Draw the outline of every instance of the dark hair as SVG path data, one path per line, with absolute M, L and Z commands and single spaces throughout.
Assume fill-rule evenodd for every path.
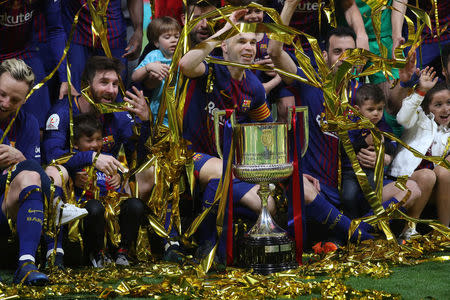
M 355 99 L 355 104 L 359 106 L 363 105 L 364 101 L 372 100 L 375 104 L 384 103 L 386 102 L 384 94 L 380 87 L 378 85 L 372 84 L 368 83 L 370 84 L 365 84 L 358 88 L 356 92 Z
M 429 112 L 429 108 L 428 108 L 435 94 L 441 91 L 446 90 L 450 90 L 450 88 L 445 81 L 440 81 L 442 82 L 437 83 L 434 87 L 427 92 L 421 104 L 421 106 L 424 112 L 428 114 Z
M 91 137 L 95 133 L 99 131 L 102 132 L 102 124 L 99 120 L 94 114 L 90 113 L 86 113 L 75 116 L 73 120 L 73 135 L 75 144 L 82 136 Z
M 192 9 L 193 11 L 194 7 L 210 7 L 208 6 L 220 7 L 220 3 L 219 0 L 187 0 L 186 2 L 188 9 L 189 7 L 191 11 Z M 185 15 L 187 11 L 186 7 L 183 1 L 182 9 L 183 7 L 183 12 Z
M 172 32 L 179 32 L 181 31 L 181 27 L 177 20 L 171 17 L 167 16 L 163 16 L 163 17 L 153 19 L 149 24 L 147 28 L 147 37 L 149 42 L 151 42 L 156 43 L 161 35 L 165 33 Z
M 325 48 L 327 52 L 329 50 L 330 38 L 333 36 L 341 37 L 345 37 L 350 36 L 355 42 L 356 44 L 356 35 L 352 28 L 343 26 L 338 27 L 334 28 L 328 32 L 325 42 Z
M 123 71 L 124 67 L 120 60 L 114 57 L 113 58 L 109 58 L 105 56 L 91 56 L 88 60 L 84 68 L 81 78 L 81 85 L 83 88 L 89 85 L 92 81 L 97 71 L 115 71 L 118 75 Z

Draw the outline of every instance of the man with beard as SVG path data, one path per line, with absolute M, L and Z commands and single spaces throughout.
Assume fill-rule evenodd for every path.
M 258 78 L 250 70 L 239 67 L 207 63 L 203 61 L 220 42 L 214 39 L 231 28 L 231 24 L 227 23 L 223 28 L 201 43 L 201 47 L 191 50 L 182 57 L 179 64 L 182 73 L 190 79 L 186 98 L 183 125 L 183 137 L 192 143 L 191 148 L 194 152 L 194 173 L 204 191 L 203 196 L 203 205 L 205 209 L 212 204 L 222 173 L 223 161 L 219 157 L 215 144 L 214 125 L 214 110 L 235 109 L 237 121 L 241 123 L 260 122 L 267 122 L 272 120 L 270 112 L 265 101 L 266 96 L 262 85 Z M 241 33 L 221 43 L 224 60 L 244 64 L 252 64 L 256 53 L 256 35 L 252 33 Z M 261 210 L 261 201 L 257 194 L 258 186 L 246 183 L 236 179 L 233 182 L 233 206 L 241 206 L 250 209 L 249 214 L 255 216 Z M 199 241 L 206 253 L 215 244 L 215 223 L 216 217 L 211 212 L 198 230 Z M 235 23 L 246 14 L 246 10 L 241 10 L 233 13 L 230 17 L 231 22 Z M 207 83 L 210 76 L 215 81 L 212 83 L 213 91 L 207 91 Z M 273 199 L 269 199 L 269 211 L 275 210 Z M 224 121 L 220 120 L 220 131 L 224 130 Z M 219 261 L 224 262 L 224 257 L 219 253 Z M 203 39 L 204 35 L 200 32 L 197 36 Z
M 84 95 L 72 99 L 73 117 L 83 113 L 96 113 L 103 126 L 103 149 L 96 159 L 95 151 L 77 151 L 63 166 L 71 173 L 93 164 L 109 177 L 125 170 L 116 157 L 122 144 L 123 144 L 129 162 L 133 161 L 131 155 L 139 147 L 144 145 L 146 135 L 149 131 L 149 109 L 141 91 L 133 87 L 133 92 L 127 91 L 124 100 L 131 105 L 126 106 L 128 112 L 122 112 L 99 114 L 94 105 L 90 104 Z M 113 103 L 118 95 L 119 87 L 119 75 L 122 70 L 122 66 L 119 59 L 95 56 L 89 59 L 83 72 L 82 81 L 84 87 L 89 87 L 88 94 L 95 103 L 102 104 Z M 69 152 L 70 139 L 69 130 L 70 125 L 69 110 L 69 101 L 66 97 L 51 109 L 46 125 L 46 130 L 44 134 L 43 149 L 44 158 L 47 163 Z M 144 213 L 144 204 L 138 199 L 129 199 L 123 202 L 120 215 L 121 243 L 117 252 L 116 263 L 123 262 L 128 263 L 126 256 L 128 249 L 137 236 L 137 232 Z M 88 201 L 85 207 L 89 213 L 84 222 L 84 241 L 92 241 L 102 237 L 104 233 L 104 207 L 98 200 L 93 199 Z M 94 266 L 102 266 L 108 261 L 99 245 L 85 245 L 90 251 L 91 260 Z M 130 113 L 134 114 L 142 121 L 141 134 L 139 143 L 133 136 L 134 121 Z M 82 178 L 84 174 L 80 173 L 75 176 L 75 184 L 83 188 Z M 145 176 L 152 176 L 144 172 L 144 176 L 137 176 L 138 181 L 150 180 Z

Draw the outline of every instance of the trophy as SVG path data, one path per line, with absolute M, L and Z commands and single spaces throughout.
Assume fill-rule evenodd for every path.
M 272 218 L 267 208 L 270 192 L 269 183 L 281 182 L 293 174 L 293 165 L 288 156 L 288 137 L 287 133 L 291 126 L 292 107 L 290 108 L 288 123 L 252 123 L 236 124 L 234 112 L 231 116 L 231 122 L 235 147 L 235 162 L 233 166 L 233 174 L 240 180 L 261 185 L 258 194 L 262 203 L 262 208 L 256 224 L 244 236 L 240 256 L 240 262 L 246 267 L 251 268 L 257 273 L 264 275 L 297 267 L 294 241 L 288 236 L 286 231 L 279 227 Z M 225 115 L 225 111 L 214 111 L 216 147 L 220 156 L 222 156 L 219 140 L 219 117 Z M 307 107 L 296 107 L 294 111 L 303 113 L 305 133 L 307 133 L 308 121 Z M 302 157 L 306 152 L 308 141 L 307 134 L 305 135 L 305 144 L 302 150 Z

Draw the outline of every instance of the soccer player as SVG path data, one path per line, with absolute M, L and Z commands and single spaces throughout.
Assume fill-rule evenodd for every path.
M 2 171 L 0 178 L 0 188 L 1 192 L 0 203 L 1 208 L 0 217 L 0 226 L 8 226 L 8 218 L 12 218 L 16 222 L 20 248 L 19 253 L 19 267 L 14 276 L 13 282 L 34 285 L 40 285 L 48 282 L 47 276 L 39 271 L 35 264 L 35 253 L 40 241 L 42 226 L 44 219 L 44 194 L 50 198 L 50 180 L 40 165 L 40 150 L 39 146 L 40 138 L 38 123 L 36 118 L 21 109 L 14 123 L 0 147 L 0 167 Z M 13 59 L 7 59 L 0 66 L 0 123 L 2 136 L 9 122 L 13 118 L 16 111 L 24 102 L 27 94 L 33 85 L 34 75 L 30 67 L 21 60 Z M 62 224 L 77 218 L 72 216 L 66 217 L 63 209 L 62 218 L 66 219 Z M 9 188 L 7 192 L 7 181 L 9 181 Z
M 185 105 L 185 111 L 183 123 L 183 137 L 192 143 L 192 149 L 195 153 L 193 158 L 195 171 L 200 184 L 205 190 L 203 197 L 204 204 L 210 205 L 213 201 L 214 197 L 222 172 L 222 161 L 219 157 L 215 144 L 213 112 L 216 110 L 235 109 L 237 121 L 246 123 L 253 122 L 266 122 L 272 120 L 269 110 L 265 101 L 265 93 L 264 88 L 258 78 L 249 70 L 238 67 L 209 64 L 204 61 L 207 55 L 219 44 L 214 38 L 230 29 L 231 25 L 227 23 L 224 27 L 202 43 L 202 47 L 198 47 L 185 54 L 180 61 L 179 65 L 182 73 L 190 78 Z M 223 54 L 225 60 L 244 64 L 252 64 L 256 53 L 256 35 L 252 33 L 241 33 L 221 43 Z M 256 193 L 259 187 L 234 179 L 233 186 L 233 201 L 258 213 L 262 206 L 260 200 Z M 233 13 L 230 18 L 231 22 L 235 22 L 246 14 L 246 10 L 242 10 Z M 212 91 L 207 91 L 207 85 L 209 74 L 213 74 Z M 215 217 L 207 228 L 202 227 L 206 230 L 215 228 Z M 273 198 L 269 202 L 269 210 L 274 211 Z M 221 131 L 223 131 L 224 121 L 220 120 Z M 208 237 L 202 237 L 202 242 L 207 242 Z M 199 228 L 200 234 L 204 234 L 203 229 Z
M 131 161 L 131 153 L 145 141 L 145 132 L 149 132 L 149 109 L 143 96 L 142 92 L 133 87 L 133 92 L 127 91 L 123 101 L 129 102 L 128 112 L 121 112 L 105 114 L 98 114 L 94 106 L 87 101 L 86 96 L 74 97 L 72 101 L 74 117 L 82 113 L 96 113 L 103 126 L 103 143 L 102 152 L 95 160 L 96 152 L 92 151 L 78 151 L 64 166 L 70 172 L 79 170 L 86 166 L 92 165 L 95 161 L 95 168 L 109 176 L 114 176 L 119 171 L 124 172 L 124 168 L 116 158 L 121 144 L 123 144 L 129 161 Z M 93 101 L 100 104 L 114 102 L 118 94 L 119 74 L 122 69 L 120 61 L 115 58 L 111 58 L 95 56 L 88 60 L 82 78 L 84 86 L 89 86 L 89 92 Z M 69 134 L 69 101 L 67 97 L 55 105 L 50 112 L 44 133 L 43 150 L 45 162 L 49 162 L 69 152 L 69 145 L 70 141 Z M 132 127 L 134 123 L 133 119 L 129 112 L 133 113 L 142 121 L 141 134 L 141 143 L 136 143 L 133 137 Z M 146 179 L 151 175 L 144 171 L 137 176 L 141 193 L 148 192 L 151 188 L 151 181 Z M 97 206 L 93 208 L 87 205 L 86 207 L 89 213 L 89 220 L 104 209 Z M 103 256 L 98 257 L 98 253 L 93 253 L 97 263 Z M 134 219 L 139 217 L 131 214 L 127 218 Z M 138 214 L 142 212 L 138 209 L 132 212 Z M 145 191 L 145 186 L 149 186 L 148 191 Z
M 94 41 L 92 30 L 92 20 L 88 5 L 86 0 L 62 0 L 63 25 L 68 36 L 76 14 L 81 7 L 81 10 L 69 52 L 69 60 L 71 67 L 72 82 L 77 90 L 80 91 L 83 69 L 89 57 L 95 55 L 105 55 L 100 41 L 97 37 Z M 108 6 L 105 17 L 107 28 L 107 38 L 111 52 L 113 57 L 119 58 L 124 65 L 127 66 L 127 59 L 133 60 L 139 57 L 142 46 L 143 28 L 143 0 L 127 0 L 127 5 L 134 28 L 134 32 L 127 46 L 126 37 L 126 23 L 122 12 L 120 0 L 113 0 L 108 2 Z M 126 85 L 126 70 L 121 71 L 121 77 Z
M 302 160 L 302 166 L 303 172 L 319 180 L 320 186 L 315 186 L 308 180 L 304 180 L 304 191 L 307 217 L 327 225 L 328 229 L 333 229 L 338 243 L 345 243 L 350 220 L 336 209 L 340 204 L 338 188 L 338 149 L 339 141 L 337 135 L 331 132 L 323 132 L 320 127 L 323 121 L 321 116 L 324 111 L 324 98 L 322 90 L 300 82 L 295 82 L 295 89 L 301 97 L 301 105 L 308 105 L 310 143 L 305 156 Z M 329 34 L 326 43 L 326 48 L 322 54 L 329 67 L 335 72 L 340 64 L 339 57 L 345 50 L 356 48 L 356 36 L 350 28 L 338 28 Z M 269 45 L 269 53 L 275 65 L 284 70 L 304 77 L 303 73 L 285 51 L 283 51 L 281 42 L 270 40 Z M 373 150 L 362 149 L 357 153 L 357 157 L 363 167 L 375 167 L 375 154 Z M 286 0 L 281 16 L 283 23 L 288 24 L 298 4 L 298 0 Z M 385 202 L 387 204 L 396 199 L 402 199 L 405 193 L 397 189 L 392 195 L 385 195 L 389 201 Z M 416 198 L 420 193 L 415 182 L 408 181 L 407 185 L 413 192 L 411 198 Z M 367 231 L 364 222 L 360 227 L 362 240 L 371 238 Z M 351 93 L 355 94 L 357 83 L 351 83 Z M 350 239 L 356 240 L 357 231 Z M 290 79 L 284 78 L 285 82 L 292 83 Z
M 40 82 L 46 75 L 43 63 L 40 59 L 34 43 L 38 38 L 45 34 L 48 42 L 50 51 L 47 55 L 59 60 L 63 53 L 66 37 L 61 23 L 60 6 L 60 0 L 52 1 L 35 0 L 31 1 L 0 1 L 0 41 L 0 62 L 12 58 L 23 59 L 32 69 L 36 77 L 36 82 Z M 37 119 L 41 130 L 45 125 L 45 121 L 47 113 L 51 106 L 48 88 L 46 84 L 33 93 L 24 106 L 24 110 L 34 115 Z M 67 94 L 67 83 L 65 65 L 65 61 L 59 69 L 59 76 L 61 84 L 60 90 L 60 94 Z M 36 24 L 42 25 L 39 29 L 35 28 Z M 37 19 L 42 19 L 42 23 Z M 35 33 L 37 38 L 33 38 Z

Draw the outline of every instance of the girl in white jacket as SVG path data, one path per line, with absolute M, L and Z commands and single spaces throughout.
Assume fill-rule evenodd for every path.
M 397 122 L 405 128 L 402 137 L 404 142 L 424 155 L 431 156 L 441 156 L 445 153 L 446 159 L 450 160 L 449 150 L 450 132 L 449 126 L 450 120 L 450 90 L 444 81 L 436 85 L 437 79 L 432 68 L 426 67 L 421 73 L 418 87 L 414 93 L 403 100 L 402 106 L 397 115 Z M 422 192 L 420 199 L 423 206 L 418 208 L 421 212 L 431 196 L 435 200 L 437 208 L 437 214 L 440 222 L 446 226 L 450 224 L 450 171 L 447 169 L 417 157 L 404 147 L 399 146 L 398 151 L 391 165 L 390 175 L 396 177 L 403 175 L 407 175 L 418 184 Z M 409 235 L 417 233 L 414 228 L 410 228 Z

